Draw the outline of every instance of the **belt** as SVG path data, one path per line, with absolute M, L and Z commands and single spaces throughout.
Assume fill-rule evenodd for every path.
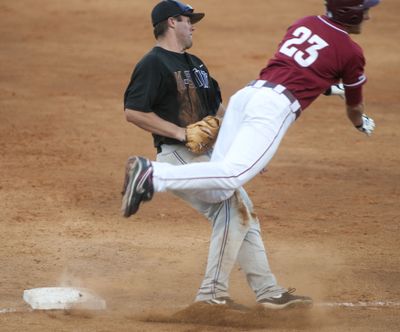
M 255 87 L 258 88 L 265 87 L 270 88 L 279 94 L 283 94 L 289 101 L 291 103 L 290 106 L 291 110 L 296 114 L 296 118 L 300 116 L 301 110 L 301 106 L 299 102 L 298 101 L 288 89 L 283 86 L 282 85 L 271 82 L 264 80 L 252 80 L 247 86 Z

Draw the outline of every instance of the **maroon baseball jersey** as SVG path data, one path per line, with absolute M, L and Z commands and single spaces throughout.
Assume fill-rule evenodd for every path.
M 361 47 L 352 40 L 347 32 L 339 25 L 331 21 L 325 16 L 310 16 L 301 19 L 291 26 L 280 44 L 274 56 L 260 73 L 260 79 L 266 80 L 283 85 L 294 94 L 300 103 L 303 110 L 321 94 L 334 84 L 342 80 L 346 90 L 355 89 L 360 93 L 351 93 L 352 99 L 348 104 L 357 104 L 362 101 L 361 86 L 367 81 L 364 72 L 365 60 Z

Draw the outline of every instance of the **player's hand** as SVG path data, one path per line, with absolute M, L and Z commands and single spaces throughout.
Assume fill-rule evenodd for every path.
M 212 148 L 216 140 L 220 127 L 221 121 L 218 117 L 214 116 L 208 116 L 195 123 L 191 124 L 186 127 L 186 141 L 185 145 L 190 151 L 196 154 L 202 154 L 206 152 Z
M 368 115 L 362 114 L 362 121 L 363 121 L 361 125 L 355 127 L 358 129 L 358 130 L 364 133 L 368 136 L 371 136 L 375 128 L 375 121 L 367 116 Z
M 332 95 L 338 96 L 343 99 L 345 99 L 345 93 L 344 86 L 342 83 L 338 83 L 333 85 L 324 92 L 323 94 L 327 96 L 334 96 Z

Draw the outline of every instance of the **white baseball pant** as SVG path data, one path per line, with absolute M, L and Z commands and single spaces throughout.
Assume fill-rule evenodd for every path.
M 296 111 L 298 111 L 298 102 L 292 103 L 282 92 L 283 87 L 279 85 L 277 90 L 260 85 L 248 86 L 240 90 L 231 97 L 210 161 L 205 163 L 194 163 L 180 166 L 176 166 L 166 163 L 153 162 L 153 183 L 155 192 L 170 191 L 182 191 L 189 192 L 205 202 L 213 203 L 222 201 L 232 196 L 235 190 L 243 185 L 260 172 L 270 161 L 276 152 L 281 141 L 290 126 L 296 119 Z

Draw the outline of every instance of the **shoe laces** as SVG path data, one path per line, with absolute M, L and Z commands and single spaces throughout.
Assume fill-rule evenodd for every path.
M 279 299 L 285 294 L 291 294 L 295 292 L 296 290 L 296 288 L 290 287 L 289 287 L 287 291 L 276 296 L 272 296 L 273 299 Z

